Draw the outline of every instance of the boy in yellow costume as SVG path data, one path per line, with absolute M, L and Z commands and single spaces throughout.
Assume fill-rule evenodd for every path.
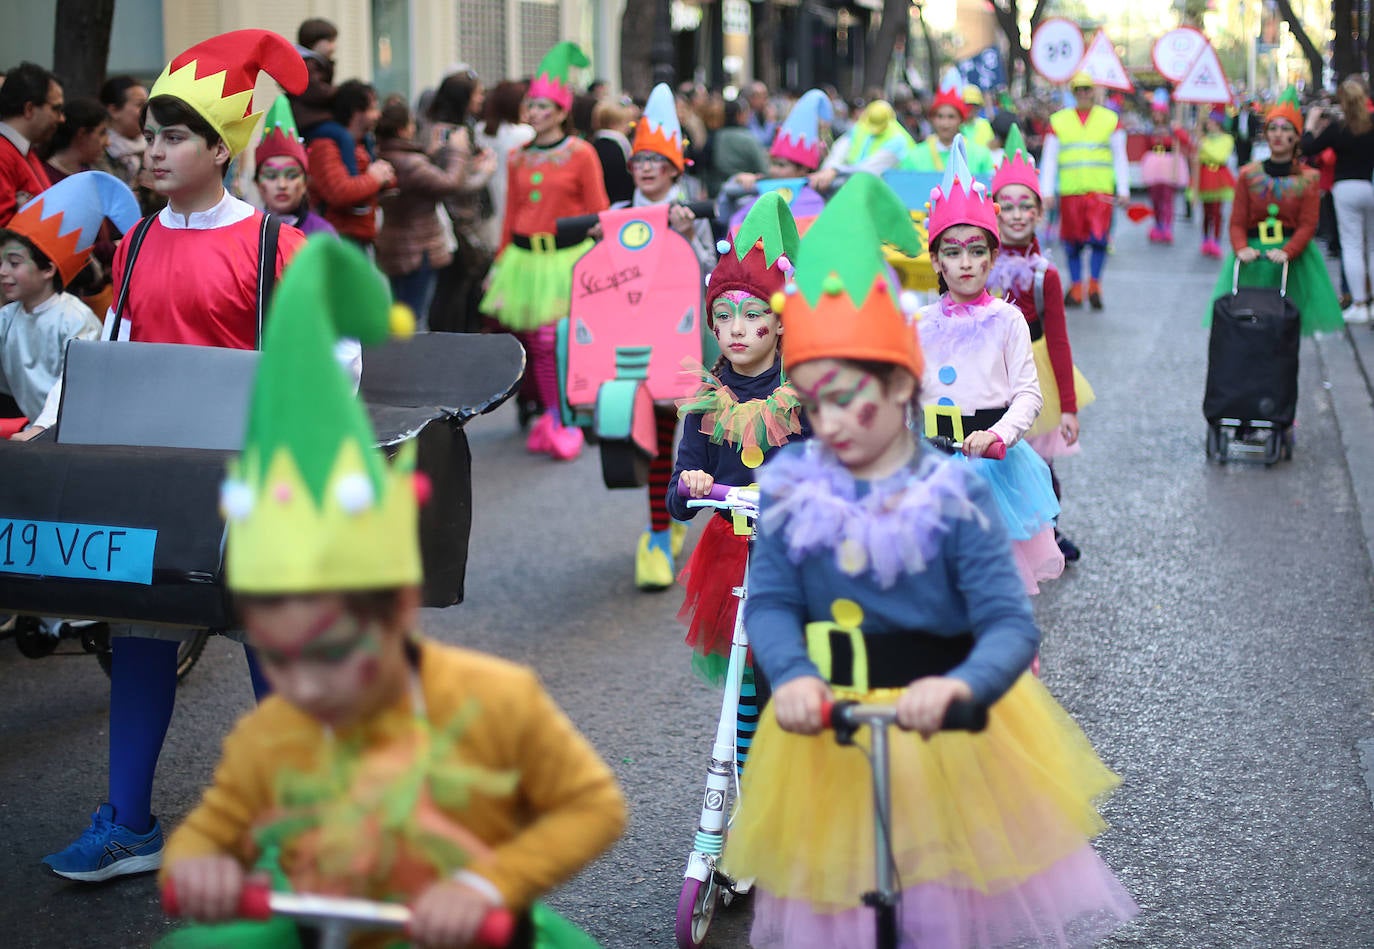
M 274 692 L 228 736 L 211 788 L 167 844 L 163 874 L 187 916 L 210 922 L 232 917 L 247 874 L 255 867 L 270 868 L 299 890 L 408 903 L 414 912 L 410 935 L 423 945 L 467 945 L 488 913 L 503 906 L 518 914 L 517 944 L 527 944 L 552 914 L 530 909 L 535 898 L 567 879 L 613 844 L 624 826 L 624 803 L 612 773 L 525 667 L 426 639 L 417 630 L 421 570 L 417 497 L 426 493 L 409 444 L 388 464 L 331 348 L 340 334 L 381 343 L 409 312 L 389 310 L 387 286 L 356 249 L 323 236 L 306 243 L 276 292 L 251 405 L 245 448 L 222 488 L 222 505 L 228 521 L 227 578 Z

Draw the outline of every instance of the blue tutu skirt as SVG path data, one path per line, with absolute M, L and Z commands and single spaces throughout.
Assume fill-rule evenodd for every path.
M 1008 450 L 1005 459 L 970 458 L 957 452 L 953 457 L 973 466 L 989 485 L 1012 541 L 1027 541 L 1053 524 L 1061 509 L 1054 493 L 1048 464 L 1022 439 Z

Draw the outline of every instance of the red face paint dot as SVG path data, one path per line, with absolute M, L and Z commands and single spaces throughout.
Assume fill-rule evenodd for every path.
M 756 336 L 761 339 L 766 338 L 770 333 L 768 326 L 762 326 L 756 329 Z
M 860 409 L 858 415 L 858 421 L 861 426 L 866 429 L 871 428 L 877 413 L 877 405 L 871 402 L 863 405 Z

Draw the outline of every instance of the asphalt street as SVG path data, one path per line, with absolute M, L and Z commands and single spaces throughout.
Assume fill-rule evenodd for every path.
M 1122 226 L 1105 283 L 1106 311 L 1070 311 L 1077 363 L 1097 388 L 1098 402 L 1082 413 L 1084 452 L 1059 466 L 1065 492 L 1063 526 L 1085 553 L 1035 604 L 1044 631 L 1043 678 L 1124 781 L 1104 809 L 1112 827 L 1097 843 L 1143 911 L 1110 945 L 1141 947 L 1366 947 L 1374 945 L 1374 824 L 1369 783 L 1374 766 L 1374 618 L 1363 512 L 1357 502 L 1346 449 L 1368 451 L 1374 420 L 1364 376 L 1345 336 L 1304 344 L 1296 458 L 1275 467 L 1207 464 L 1200 407 L 1208 338 L 1200 323 L 1217 265 L 1195 254 L 1196 230 L 1184 224 L 1173 249 L 1146 245 L 1145 226 Z M 676 613 L 682 594 L 642 595 L 632 585 L 632 550 L 647 517 L 643 493 L 603 489 L 594 451 L 567 465 L 526 456 L 509 406 L 470 425 L 476 503 L 465 604 L 423 617 L 429 634 L 531 664 L 616 769 L 632 807 L 630 829 L 613 852 L 551 898 L 553 904 L 615 949 L 671 946 L 675 905 L 696 816 L 718 697 L 691 677 Z M 0 943 L 10 947 L 142 947 L 167 929 L 149 876 L 86 887 L 43 875 L 38 860 L 76 835 L 105 793 L 107 681 L 92 657 L 74 654 L 32 661 L 0 642 L 0 815 L 10 855 L 0 863 Z M 184 816 L 210 775 L 223 733 L 252 700 L 240 648 L 217 639 L 184 684 L 161 766 L 154 807 L 168 828 Z M 748 903 L 719 917 L 711 946 L 746 946 Z

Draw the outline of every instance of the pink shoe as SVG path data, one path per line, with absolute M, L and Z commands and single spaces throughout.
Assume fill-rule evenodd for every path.
M 1172 229 L 1170 228 L 1161 230 L 1161 242 L 1167 244 L 1172 244 L 1174 239 Z
M 1157 227 L 1152 227 L 1148 233 L 1148 240 L 1153 243 L 1158 243 L 1161 239 L 1161 230 Z
M 551 447 L 550 452 L 555 459 L 565 461 L 574 460 L 579 456 L 584 442 L 584 437 L 581 429 L 575 426 L 565 426 L 555 423 L 550 432 Z
M 535 454 L 549 453 L 554 449 L 552 435 L 556 423 L 553 414 L 546 412 L 538 417 L 531 427 L 527 438 L 526 447 L 528 452 Z

